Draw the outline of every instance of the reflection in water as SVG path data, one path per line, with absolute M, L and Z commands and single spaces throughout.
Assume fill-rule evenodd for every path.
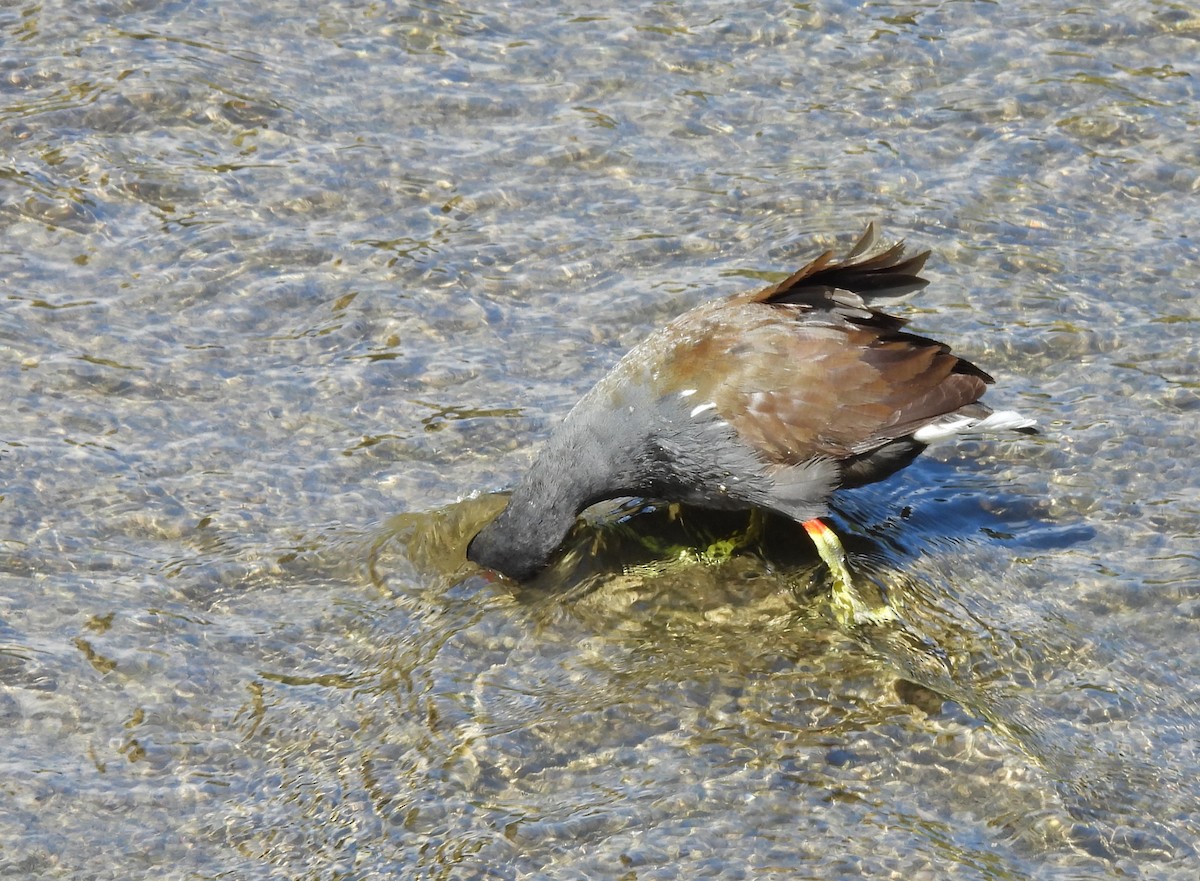
M 1044 682 L 1086 681 L 1089 658 L 1059 653 L 1044 632 L 989 619 L 957 596 L 955 583 L 929 565 L 914 566 L 932 522 L 899 531 L 893 523 L 867 530 L 838 522 L 846 539 L 856 586 L 870 606 L 885 604 L 896 614 L 850 623 L 830 605 L 827 571 L 792 522 L 770 517 L 705 512 L 634 501 L 595 509 L 575 528 L 558 563 L 534 583 L 522 588 L 462 566 L 466 541 L 505 501 L 494 496 L 470 500 L 431 514 L 394 517 L 376 542 L 372 568 L 374 584 L 433 620 L 460 609 L 457 634 L 434 628 L 437 655 L 456 642 L 481 654 L 471 662 L 411 654 L 394 662 L 409 675 L 464 665 L 478 671 L 468 693 L 454 695 L 452 712 L 433 696 L 439 684 L 426 681 L 426 714 L 457 727 L 459 740 L 447 750 L 480 766 L 494 761 L 496 796 L 583 761 L 601 742 L 677 737 L 704 740 L 723 753 L 760 725 L 827 750 L 829 768 L 854 763 L 853 732 L 887 724 L 888 714 L 849 712 L 838 690 L 863 674 L 842 668 L 862 664 L 836 636 L 841 633 L 900 680 L 896 694 L 949 721 L 955 705 L 991 728 L 1026 760 L 1056 790 L 1060 813 L 1048 805 L 1015 822 L 1014 835 L 1030 834 L 1029 823 L 1105 860 L 1137 856 L 1169 859 L 1192 853 L 1191 845 L 1153 817 L 1162 800 L 1163 769 L 1117 745 L 1099 746 L 1091 730 L 1041 704 Z M 777 678 L 786 683 L 787 718 L 771 725 L 772 709 L 756 724 L 737 700 L 728 709 L 733 729 L 710 718 L 694 731 L 677 714 L 712 713 L 712 676 L 739 693 Z M 1015 527 L 977 509 L 974 532 L 1020 535 Z M 836 792 L 837 781 L 809 771 L 805 785 Z M 1081 534 L 1059 529 L 1059 541 L 1073 544 Z M 953 526 L 965 535 L 960 499 Z M 414 597 L 410 584 L 425 583 L 429 594 Z M 940 759 L 950 771 L 959 760 L 948 754 Z

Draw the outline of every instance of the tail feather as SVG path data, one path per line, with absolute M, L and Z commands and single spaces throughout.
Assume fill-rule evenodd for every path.
M 872 221 L 844 258 L 836 259 L 833 251 L 826 251 L 779 283 L 747 296 L 755 302 L 804 302 L 809 299 L 819 303 L 833 288 L 862 295 L 862 300 L 893 299 L 924 287 L 928 282 L 919 275 L 929 254 L 928 250 L 906 258 L 904 243 L 898 242 L 874 254 L 879 238 L 877 226 Z

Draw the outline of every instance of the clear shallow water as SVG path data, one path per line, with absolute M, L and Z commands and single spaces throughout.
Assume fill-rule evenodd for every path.
M 42 3 L 0 9 L 1 378 L 6 404 L 0 448 L 0 716 L 4 721 L 0 864 L 11 877 L 832 878 L 1196 877 L 1200 758 L 1195 361 L 1200 20 L 1187 4 L 1133 2 L 1099 13 L 1064 5 L 637 4 L 621 10 L 349 3 L 304 13 L 271 4 Z M 929 286 L 908 308 L 916 328 L 942 337 L 999 378 L 990 399 L 1039 418 L 1042 438 L 943 448 L 887 484 L 845 496 L 838 518 L 857 570 L 903 609 L 913 633 L 840 631 L 808 550 L 773 525 L 758 553 L 603 575 L 619 562 L 652 560 L 639 536 L 679 536 L 660 513 L 596 516 L 562 570 L 560 589 L 511 590 L 462 564 L 464 541 L 497 507 L 487 492 L 511 485 L 555 419 L 621 352 L 671 315 L 854 236 L 868 219 L 932 252 Z

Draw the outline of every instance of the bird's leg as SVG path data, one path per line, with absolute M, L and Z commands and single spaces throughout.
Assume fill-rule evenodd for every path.
M 814 543 L 820 556 L 830 570 L 833 584 L 832 596 L 834 615 L 843 627 L 852 629 L 865 624 L 880 624 L 899 621 L 897 614 L 882 596 L 874 604 L 865 599 L 856 587 L 846 564 L 845 551 L 835 532 L 820 519 L 814 518 L 801 524 Z
M 845 632 L 861 644 L 884 655 L 910 678 L 923 683 L 945 683 L 947 674 L 952 672 L 949 658 L 939 645 L 910 626 L 889 603 L 881 591 L 872 601 L 866 598 L 856 585 L 846 564 L 845 551 L 835 532 L 818 518 L 802 523 L 832 575 L 832 607 L 836 620 Z
M 761 551 L 761 547 L 764 540 L 767 525 L 766 516 L 760 508 L 750 508 L 747 526 L 743 536 L 743 546 L 753 547 Z

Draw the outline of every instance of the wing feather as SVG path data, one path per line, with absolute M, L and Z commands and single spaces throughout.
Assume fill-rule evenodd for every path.
M 667 337 L 677 342 L 663 374 L 681 388 L 696 389 L 694 401 L 715 404 L 716 410 L 767 462 L 791 466 L 817 458 L 847 459 L 878 449 L 980 398 L 991 378 L 973 364 L 952 354 L 945 344 L 900 330 L 904 321 L 870 306 L 873 295 L 925 284 L 917 275 L 929 252 L 904 259 L 902 243 L 872 255 L 877 235 L 873 223 L 841 261 L 827 251 L 775 286 L 698 309 L 677 320 Z M 719 370 L 705 371 L 708 364 L 721 365 Z

